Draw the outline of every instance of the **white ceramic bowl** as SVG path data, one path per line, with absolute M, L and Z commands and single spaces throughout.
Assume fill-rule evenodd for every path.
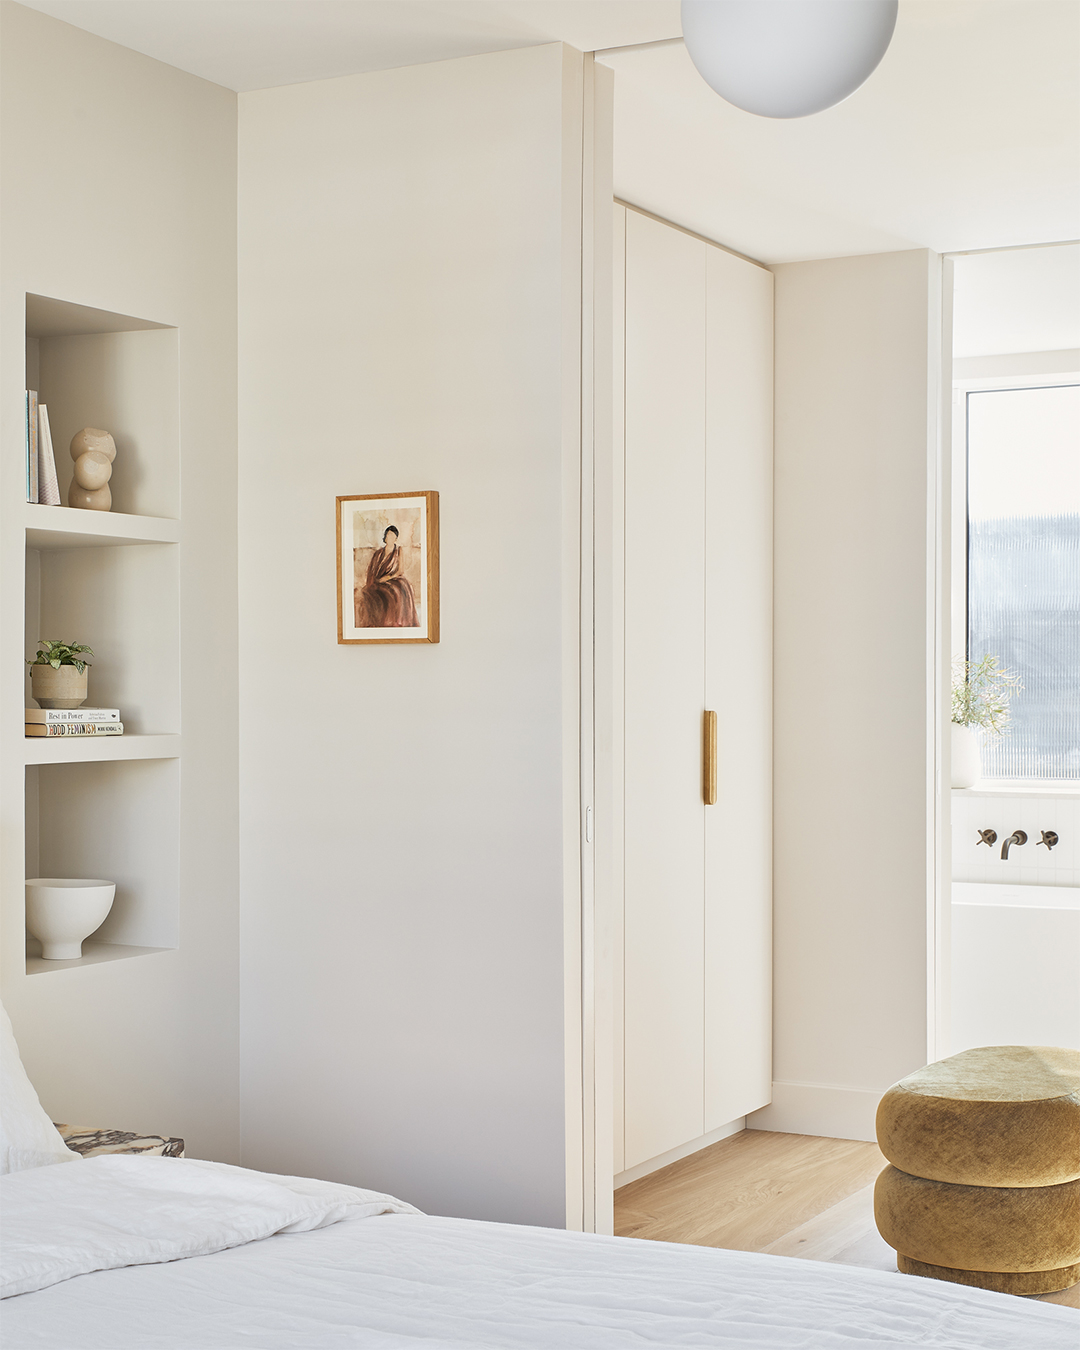
M 115 895 L 115 883 L 94 879 L 36 878 L 25 881 L 25 921 L 27 930 L 42 943 L 42 957 L 51 960 L 76 959 L 82 956 L 82 941 L 102 924 L 110 911 Z

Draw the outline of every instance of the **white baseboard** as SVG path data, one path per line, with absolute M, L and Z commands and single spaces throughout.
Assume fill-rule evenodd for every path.
M 881 1096 L 880 1092 L 793 1082 L 773 1082 L 773 1102 L 746 1117 L 747 1129 L 792 1133 L 875 1142 L 875 1115 Z
M 639 1164 L 614 1176 L 614 1189 L 618 1189 L 715 1143 L 739 1133 L 746 1127 L 747 1117 L 741 1117 L 663 1154 Z

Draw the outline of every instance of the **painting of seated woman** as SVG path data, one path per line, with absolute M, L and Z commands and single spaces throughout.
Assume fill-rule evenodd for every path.
M 338 498 L 339 597 L 339 642 L 386 641 L 438 641 L 437 596 L 437 493 Z
M 406 553 L 400 542 L 400 532 L 397 526 L 389 524 L 383 534 L 382 547 L 371 554 L 363 586 L 354 589 L 357 628 L 396 628 L 420 626 L 414 587 L 406 573 Z M 415 563 L 415 558 L 408 558 L 409 563 Z

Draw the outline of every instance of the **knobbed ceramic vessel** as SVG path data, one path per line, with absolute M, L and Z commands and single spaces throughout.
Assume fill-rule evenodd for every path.
M 112 435 L 103 429 L 86 427 L 75 434 L 69 448 L 74 465 L 68 496 L 68 506 L 76 508 L 109 511 L 113 505 L 109 484 L 117 449 Z

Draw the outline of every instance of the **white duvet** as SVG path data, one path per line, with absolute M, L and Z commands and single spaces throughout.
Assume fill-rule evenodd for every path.
M 307 1178 L 277 1177 L 210 1161 L 115 1155 L 83 1160 L 78 1167 L 38 1167 L 0 1177 L 0 1298 L 46 1288 L 75 1276 L 119 1267 L 164 1262 L 210 1254 L 280 1233 L 307 1231 L 346 1219 L 392 1212 L 417 1213 L 414 1207 L 384 1195 Z
M 269 1176 L 191 1160 L 106 1158 L 6 1178 L 4 1274 L 28 1291 L 3 1303 L 3 1350 L 343 1350 L 347 1347 L 441 1350 L 651 1350 L 655 1347 L 722 1347 L 726 1350 L 868 1350 L 892 1346 L 948 1350 L 1077 1350 L 1080 1325 L 1073 1310 L 896 1274 L 747 1253 L 425 1216 L 390 1197 L 321 1182 Z

